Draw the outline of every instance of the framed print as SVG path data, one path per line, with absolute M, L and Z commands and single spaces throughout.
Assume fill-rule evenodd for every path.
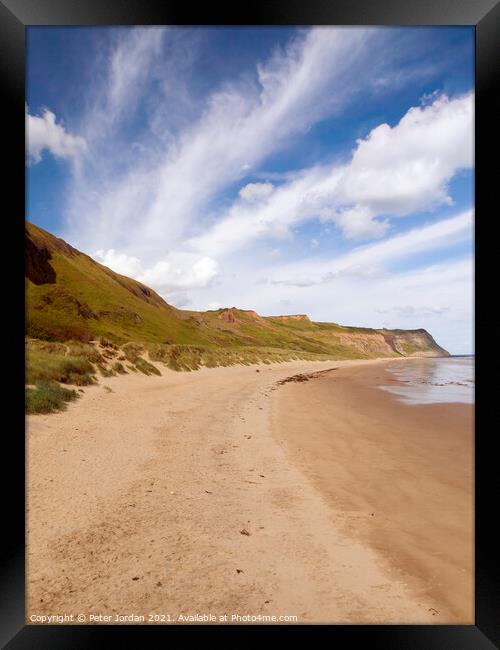
M 5 315 L 12 418 L 4 437 L 11 475 L 4 491 L 10 518 L 2 571 L 2 642 L 8 649 L 100 647 L 120 634 L 133 641 L 222 628 L 326 628 L 333 641 L 385 648 L 492 648 L 499 647 L 497 546 L 493 532 L 497 479 L 492 410 L 494 383 L 482 379 L 487 340 L 491 348 L 492 258 L 484 228 L 492 221 L 496 141 L 499 4 L 495 1 L 283 3 L 195 11 L 180 5 L 0 0 L 3 89 L 5 94 L 10 209 L 4 220 L 7 257 Z M 482 288 L 490 306 L 483 312 L 476 298 Z

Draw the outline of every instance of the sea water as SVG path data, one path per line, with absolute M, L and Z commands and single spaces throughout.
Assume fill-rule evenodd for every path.
M 474 403 L 474 356 L 462 356 L 460 357 L 432 358 L 415 358 L 388 364 L 387 369 L 402 385 L 380 386 L 385 390 L 398 395 L 401 400 L 409 404 L 426 404 L 451 402 Z

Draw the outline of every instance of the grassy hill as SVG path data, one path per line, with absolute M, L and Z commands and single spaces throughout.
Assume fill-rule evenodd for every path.
M 117 342 L 140 340 L 162 343 L 205 343 L 198 324 L 189 316 L 169 305 L 155 292 L 138 282 L 114 272 L 35 225 L 26 223 L 26 234 L 27 333 L 30 337 L 55 341 L 73 340 L 86 341 L 102 336 Z
M 333 323 L 312 322 L 306 315 L 292 315 L 263 317 L 255 312 L 234 307 L 202 312 L 180 310 L 168 304 L 153 290 L 130 278 L 116 273 L 35 225 L 26 222 L 26 296 L 27 384 L 50 382 L 81 385 L 94 382 L 96 374 L 109 375 L 131 372 L 159 373 L 158 363 L 176 370 L 191 370 L 204 366 L 281 361 L 292 359 L 337 359 L 412 356 L 443 356 L 448 355 L 425 330 L 390 330 L 348 327 Z M 38 396 L 46 389 L 49 394 L 55 385 L 38 385 Z M 65 395 L 64 400 L 74 399 L 74 395 Z
M 238 309 L 234 307 L 204 312 L 180 310 L 168 304 L 155 292 L 137 281 L 116 273 L 35 225 L 26 223 L 27 336 L 48 341 L 77 341 L 86 342 L 103 337 L 118 345 L 133 342 L 169 345 L 176 344 L 227 348 L 260 347 L 300 351 L 323 355 L 374 356 L 385 352 L 389 355 L 432 354 L 446 354 L 425 330 L 382 330 L 341 326 L 334 323 L 314 323 L 305 315 L 262 317 L 255 312 Z

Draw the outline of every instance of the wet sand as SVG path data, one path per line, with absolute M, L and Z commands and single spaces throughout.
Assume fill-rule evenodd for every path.
M 291 461 L 303 471 L 327 500 L 335 514 L 334 521 L 345 533 L 361 540 L 386 558 L 395 576 L 404 581 L 418 598 L 434 600 L 433 614 L 440 623 L 472 623 L 474 619 L 473 570 L 473 406 L 466 404 L 407 405 L 376 386 L 396 384 L 393 375 L 380 366 L 357 366 L 325 373 L 306 383 L 287 382 L 277 394 L 274 413 L 275 434 L 286 440 Z
M 161 368 L 162 377 L 130 376 L 104 379 L 61 413 L 27 418 L 27 622 L 48 622 L 45 616 L 85 615 L 85 623 L 145 622 L 163 624 L 193 622 L 184 617 L 212 614 L 220 622 L 282 623 L 294 615 L 299 623 L 440 623 L 471 622 L 472 432 L 470 409 L 402 406 L 394 397 L 370 386 L 383 372 L 385 361 L 365 362 L 294 362 L 283 364 L 210 369 L 180 374 Z M 299 373 L 313 373 L 334 367 L 338 369 L 305 382 L 278 383 Z M 142 616 L 144 620 L 116 620 L 117 615 Z

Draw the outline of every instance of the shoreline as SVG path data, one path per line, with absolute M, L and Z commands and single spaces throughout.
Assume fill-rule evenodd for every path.
M 430 610 L 436 606 L 431 594 L 416 594 L 413 583 L 394 573 L 384 552 L 356 530 L 348 530 L 339 519 L 338 512 L 307 466 L 293 456 L 292 427 L 284 437 L 275 419 L 285 394 L 300 390 L 303 402 L 310 386 L 327 383 L 329 374 L 305 383 L 276 384 L 295 374 L 338 368 L 337 373 L 379 367 L 392 359 L 363 361 L 287 362 L 282 364 L 206 369 L 186 374 L 162 369 L 162 377 L 133 376 L 104 379 L 61 413 L 27 417 L 28 548 L 27 559 L 27 623 L 32 615 L 57 615 L 70 612 L 97 615 L 131 614 L 152 615 L 208 614 L 295 615 L 299 622 L 372 623 L 443 623 L 452 621 Z
M 345 533 L 356 536 L 383 555 L 392 569 L 418 596 L 435 600 L 435 617 L 444 623 L 470 624 L 474 621 L 473 420 L 473 405 L 463 403 L 409 404 L 399 399 L 396 395 L 381 389 L 382 385 L 399 383 L 385 365 L 376 367 L 339 368 L 335 373 L 319 375 L 313 384 L 298 387 L 291 382 L 277 397 L 275 431 L 286 439 L 290 458 L 315 485 L 336 513 L 336 521 Z M 312 423 L 309 415 L 301 416 L 299 401 L 308 405 L 307 413 L 314 412 Z M 310 435 L 303 435 L 309 426 Z

